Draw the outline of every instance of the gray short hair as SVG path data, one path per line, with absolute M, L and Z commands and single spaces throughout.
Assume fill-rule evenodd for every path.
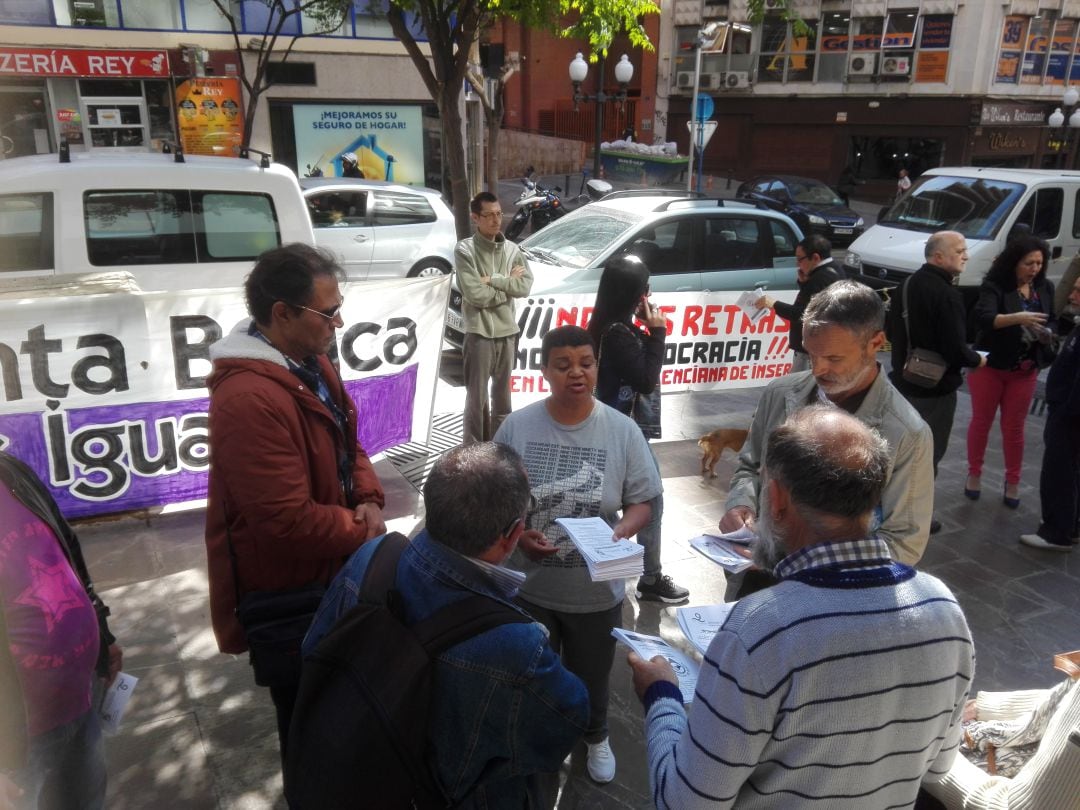
M 927 240 L 924 250 L 924 258 L 928 260 L 932 258 L 936 252 L 944 252 L 946 248 L 946 244 L 950 238 L 957 237 L 964 238 L 961 233 L 954 231 L 938 231 L 931 235 Z
M 830 285 L 812 297 L 803 314 L 802 324 L 804 334 L 812 334 L 816 331 L 829 326 L 837 326 L 852 332 L 864 340 L 868 340 L 884 329 L 885 309 L 883 301 L 875 291 L 860 283 L 849 280 L 841 280 Z
M 524 517 L 529 504 L 530 490 L 526 471 L 520 456 L 509 446 L 492 442 L 485 442 L 459 446 L 447 452 L 436 462 L 424 485 L 423 494 L 426 512 L 426 528 L 433 539 L 465 556 L 477 557 L 493 545 L 505 528 L 517 518 Z
M 825 405 L 812 405 L 796 411 L 768 436 L 765 457 L 767 474 L 782 484 L 805 517 L 807 512 L 824 516 L 852 520 L 864 520 L 879 503 L 888 476 L 890 455 L 887 443 L 878 433 L 844 411 Z

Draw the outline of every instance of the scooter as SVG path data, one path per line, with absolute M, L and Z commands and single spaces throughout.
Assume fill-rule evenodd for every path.
M 611 184 L 598 178 L 586 179 L 588 174 L 583 174 L 582 186 L 573 206 L 568 208 L 559 196 L 562 190 L 558 185 L 548 189 L 532 179 L 534 169 L 530 165 L 521 181 L 524 188 L 515 204 L 517 210 L 506 230 L 506 237 L 516 241 L 522 234 L 526 225 L 531 222 L 531 233 L 535 233 L 551 222 L 580 206 L 599 199 L 613 190 Z

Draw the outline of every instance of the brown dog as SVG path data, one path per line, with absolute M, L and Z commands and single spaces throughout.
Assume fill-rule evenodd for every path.
M 747 429 L 727 428 L 719 428 L 701 437 L 697 443 L 703 452 L 701 463 L 701 475 L 716 478 L 715 468 L 725 448 L 730 449 L 737 455 L 740 451 L 746 439 L 748 433 Z

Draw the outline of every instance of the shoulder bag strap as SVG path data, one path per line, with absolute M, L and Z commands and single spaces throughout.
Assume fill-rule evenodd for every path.
M 907 342 L 906 351 L 906 357 L 910 357 L 913 348 L 910 331 L 908 300 L 908 289 L 911 278 L 910 277 L 903 282 L 902 297 L 902 318 L 904 323 Z

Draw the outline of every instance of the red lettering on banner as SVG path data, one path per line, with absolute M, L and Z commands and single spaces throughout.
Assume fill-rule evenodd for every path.
M 546 381 L 541 375 L 515 375 L 510 376 L 510 387 L 511 393 L 549 393 Z

